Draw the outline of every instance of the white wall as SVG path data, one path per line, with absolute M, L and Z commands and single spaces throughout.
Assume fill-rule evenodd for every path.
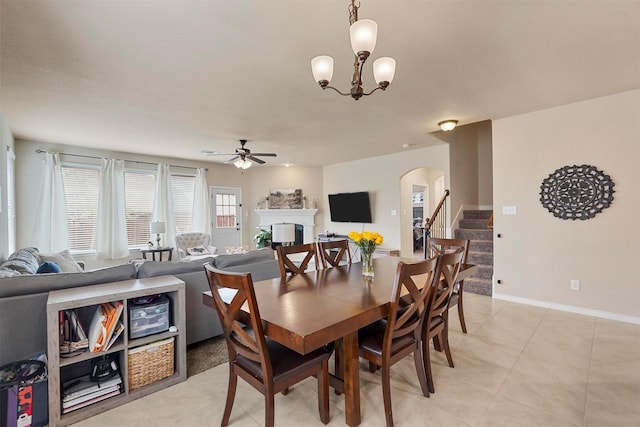
M 0 110 L 0 260 L 4 260 L 10 255 L 8 252 L 8 225 L 7 202 L 7 148 L 13 149 L 14 145 L 14 140 L 3 114 Z
M 493 125 L 494 229 L 504 237 L 495 241 L 495 278 L 503 281 L 493 289 L 499 297 L 520 298 L 618 314 L 622 316 L 640 316 L 640 277 L 631 269 L 640 263 L 640 91 L 636 90 L 494 121 Z M 581 221 L 562 220 L 553 216 L 538 202 L 542 180 L 561 166 L 591 164 L 611 176 L 615 184 L 615 198 L 611 206 L 592 219 Z M 517 216 L 501 215 L 501 206 L 517 205 Z M 570 279 L 580 279 L 580 291 L 570 290 Z
M 327 195 L 332 193 L 366 191 L 370 191 L 373 224 L 339 223 L 331 222 L 327 211 L 324 217 L 324 224 L 322 228 L 338 234 L 346 234 L 350 231 L 360 231 L 364 229 L 381 233 L 385 240 L 382 246 L 393 249 L 401 249 L 402 256 L 412 256 L 412 250 L 401 246 L 401 237 L 402 223 L 406 223 L 404 216 L 412 217 L 412 211 L 407 208 L 403 213 L 401 198 L 401 178 L 409 171 L 420 167 L 441 169 L 446 178 L 449 174 L 449 147 L 444 143 L 436 146 L 350 162 L 325 166 L 323 176 L 325 197 L 324 204 L 328 205 Z M 392 210 L 396 210 L 396 216 L 392 215 Z

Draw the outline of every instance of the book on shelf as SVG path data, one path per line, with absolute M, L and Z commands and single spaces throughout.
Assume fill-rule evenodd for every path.
M 118 395 L 122 393 L 120 386 L 115 388 L 107 393 L 102 394 L 83 401 L 71 404 L 64 405 L 67 403 L 63 402 L 62 414 L 66 414 L 73 411 L 112 397 Z
M 90 375 L 87 375 L 69 380 L 64 382 L 62 386 L 62 403 L 67 402 L 78 403 L 82 400 L 81 398 L 88 396 L 94 397 L 111 392 L 114 387 L 120 388 L 122 384 L 122 377 L 118 374 L 110 378 L 100 381 L 92 381 Z
M 103 303 L 97 306 L 89 330 L 88 342 L 90 351 L 92 352 L 107 351 L 107 346 L 110 341 L 115 329 L 117 329 L 124 306 L 123 301 L 118 301 L 114 303 Z
M 75 310 L 64 310 L 59 312 L 60 332 L 60 352 L 63 357 L 65 357 L 86 351 L 89 346 L 89 342 L 87 336 Z
M 121 335 L 125 328 L 123 323 L 122 322 L 118 322 L 118 324 L 113 332 L 111 338 L 107 344 L 105 350 L 109 350 L 116 341 L 119 336 Z

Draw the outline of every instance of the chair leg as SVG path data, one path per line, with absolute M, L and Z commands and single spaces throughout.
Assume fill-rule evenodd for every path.
M 441 335 L 442 346 L 443 346 L 448 363 L 451 368 L 454 368 L 454 365 L 452 357 L 448 340 L 448 325 L 446 325 L 440 335 Z
M 344 368 L 342 360 L 343 358 L 343 343 L 342 339 L 338 339 L 340 340 L 335 341 L 334 354 L 334 375 L 342 379 L 344 378 L 344 371 L 343 373 Z M 340 395 L 343 393 L 338 390 L 334 389 L 335 395 Z
M 426 376 L 424 362 L 421 351 L 420 345 L 417 345 L 414 351 L 414 363 L 423 395 L 426 397 L 429 397 L 429 391 Z
M 329 405 L 329 384 L 328 365 L 328 361 L 326 360 L 322 362 L 322 371 L 317 374 L 318 390 L 318 402 L 320 418 L 323 424 L 327 424 L 330 420 Z
M 289 390 L 288 386 L 287 388 L 283 389 L 281 393 L 284 396 L 288 395 L 290 390 Z
M 387 427 L 393 427 L 392 405 L 391 404 L 390 366 L 387 365 L 382 368 L 382 386 L 384 406 L 386 422 Z
M 435 335 L 433 338 L 434 349 L 439 352 L 443 351 L 442 350 L 442 346 L 438 335 Z
M 230 416 L 234 401 L 237 385 L 237 375 L 230 368 L 228 386 L 227 397 L 223 416 L 221 424 L 222 427 L 227 426 L 229 423 Z
M 423 338 L 422 343 L 422 349 L 424 365 L 424 368 L 426 376 L 428 388 L 431 393 L 435 392 L 432 373 L 430 359 L 430 344 L 428 339 Z
M 274 395 L 271 391 L 273 390 L 268 390 L 265 394 L 265 427 L 274 427 L 275 408 L 274 401 L 275 400 Z
M 370 361 L 369 364 L 369 371 L 372 373 L 376 372 L 380 367 L 374 363 Z
M 463 290 L 463 285 L 461 282 L 460 284 L 458 300 L 458 314 L 462 330 L 466 335 L 467 331 L 464 315 L 463 302 L 463 295 L 462 288 Z

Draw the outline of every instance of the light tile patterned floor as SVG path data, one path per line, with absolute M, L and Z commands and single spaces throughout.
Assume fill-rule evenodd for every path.
M 640 326 L 502 301 L 465 293 L 468 334 L 461 334 L 456 312 L 452 310 L 450 336 L 455 368 L 449 368 L 443 354 L 433 352 L 433 367 L 436 392 L 426 399 L 421 395 L 410 356 L 392 368 L 392 397 L 395 426 L 476 426 L 480 427 L 549 426 L 566 426 L 605 427 L 640 426 Z M 223 412 L 227 383 L 227 364 L 191 377 L 185 382 L 76 424 L 76 426 L 106 427 L 147 426 L 218 426 Z M 289 395 L 276 397 L 276 426 L 322 426 L 318 415 L 315 379 L 309 379 L 292 389 Z M 240 379 L 230 426 L 264 426 L 264 401 L 260 394 Z M 362 418 L 364 427 L 385 425 L 379 374 L 370 374 L 362 362 L 361 378 Z M 344 398 L 331 392 L 331 426 L 344 425 Z

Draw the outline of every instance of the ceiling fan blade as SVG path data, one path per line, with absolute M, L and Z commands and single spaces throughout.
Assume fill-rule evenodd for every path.
M 277 154 L 273 153 L 253 153 L 252 151 L 251 155 L 253 156 L 270 157 L 277 157 Z
M 246 156 L 246 158 L 258 164 L 263 164 L 266 162 L 262 160 L 257 158 L 252 155 L 248 155 L 250 156 Z
M 230 164 L 232 163 L 239 158 L 241 157 L 237 155 L 228 160 L 223 163 L 225 164 Z

